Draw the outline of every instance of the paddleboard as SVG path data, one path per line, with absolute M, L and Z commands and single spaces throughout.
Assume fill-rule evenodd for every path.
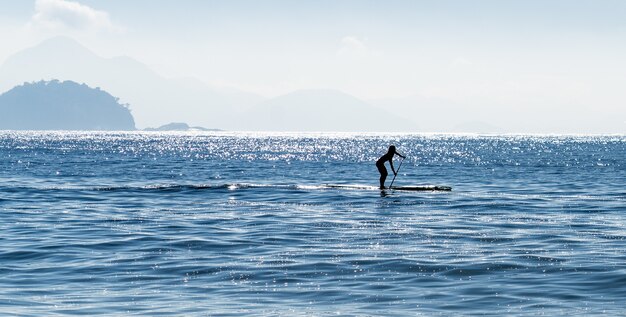
M 451 191 L 452 189 L 451 187 L 447 186 L 424 185 L 423 185 L 421 186 L 392 186 L 391 188 L 392 190 L 409 191 Z
M 390 188 L 386 188 L 386 190 L 411 191 L 450 191 L 453 189 L 448 186 L 424 185 L 417 186 L 394 186 Z M 324 187 L 332 189 L 360 190 L 379 190 L 379 187 L 375 186 L 362 185 L 354 184 L 325 184 Z
M 353 184 L 325 184 L 324 187 L 332 189 L 336 189 L 357 190 L 375 190 L 379 189 L 378 187 L 374 186 L 365 185 Z

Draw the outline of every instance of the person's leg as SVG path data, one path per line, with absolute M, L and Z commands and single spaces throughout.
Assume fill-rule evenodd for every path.
M 384 189 L 384 185 L 386 178 L 388 174 L 387 170 L 384 165 L 380 164 L 377 164 L 377 167 L 381 175 L 380 178 L 380 188 L 383 189 Z

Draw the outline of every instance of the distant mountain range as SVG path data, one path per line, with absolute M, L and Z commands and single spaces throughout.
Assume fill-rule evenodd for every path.
M 224 90 L 209 86 L 196 79 L 171 79 L 162 77 L 143 64 L 129 57 L 102 58 L 72 39 L 65 37 L 56 37 L 17 53 L 6 60 L 0 68 L 0 93 L 23 83 L 50 79 L 70 80 L 102 88 L 129 105 L 138 128 L 159 126 L 166 122 L 186 122 L 192 125 L 231 130 L 310 131 L 416 131 L 416 125 L 404 117 L 395 116 L 354 97 L 335 90 L 316 90 L 298 91 L 270 99 L 234 89 Z
M 112 95 L 120 98 L 121 103 L 128 104 L 135 121 L 137 128 L 158 127 L 168 122 L 185 122 L 194 127 L 200 126 L 212 129 L 264 131 L 336 131 L 427 132 L 465 132 L 488 133 L 519 132 L 624 133 L 626 124 L 620 113 L 600 111 L 584 104 L 572 104 L 565 112 L 559 107 L 551 107 L 550 101 L 545 101 L 545 107 L 537 106 L 501 107 L 496 103 L 482 104 L 480 100 L 456 102 L 440 98 L 415 95 L 399 98 L 378 99 L 365 101 L 337 90 L 300 90 L 273 98 L 267 98 L 251 93 L 235 89 L 224 89 L 208 85 L 194 78 L 164 78 L 142 63 L 126 56 L 107 58 L 100 57 L 71 38 L 65 37 L 55 37 L 17 53 L 5 60 L 0 67 L 0 94 L 22 84 L 57 79 L 61 81 L 69 80 L 106 91 Z M 596 122 L 605 122 L 601 126 Z

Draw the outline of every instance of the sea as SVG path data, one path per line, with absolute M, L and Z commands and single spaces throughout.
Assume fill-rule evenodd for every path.
M 475 135 L 360 133 L 155 132 L 1 132 L 0 137 L 0 315 L 5 316 L 394 316 L 561 316 L 626 315 L 626 135 Z M 439 185 L 452 187 L 452 191 L 377 190 L 379 175 L 374 162 L 393 144 L 407 159 L 395 158 L 394 167 L 400 169 L 393 186 Z

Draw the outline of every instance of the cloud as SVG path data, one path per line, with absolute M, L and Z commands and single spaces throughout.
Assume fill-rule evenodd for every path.
M 448 66 L 449 69 L 460 69 L 467 68 L 474 65 L 474 63 L 464 57 L 458 57 L 453 60 L 452 60 Z
M 366 41 L 353 36 L 346 36 L 341 39 L 341 45 L 338 51 L 337 50 L 337 55 L 341 57 L 361 58 L 375 56 L 380 55 L 366 46 Z
M 90 7 L 77 2 L 61 0 L 37 0 L 35 4 L 35 14 L 31 17 L 30 25 L 53 30 L 64 29 L 84 31 L 82 30 L 98 30 L 115 31 L 120 29 L 115 27 L 111 21 L 107 12 L 96 10 Z

